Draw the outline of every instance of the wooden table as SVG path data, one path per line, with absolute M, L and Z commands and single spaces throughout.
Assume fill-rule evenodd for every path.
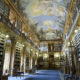
M 8 75 L 3 75 L 2 78 L 2 80 L 8 80 Z
M 19 71 L 17 72 L 16 73 L 16 77 L 18 76 L 22 77 L 21 76 L 22 73 L 24 77 L 24 72 L 20 71 Z

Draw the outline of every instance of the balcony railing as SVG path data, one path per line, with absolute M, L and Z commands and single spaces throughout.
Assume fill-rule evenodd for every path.
M 8 18 L 9 14 L 9 8 L 5 2 L 3 1 L 5 0 L 1 0 L 0 3 L 0 14 L 2 14 L 6 17 Z
M 24 12 L 23 11 L 24 9 L 21 4 L 20 0 L 11 0 L 15 5 L 16 9 L 19 11 L 22 16 L 26 16 Z
M 72 21 L 69 25 L 69 29 L 68 30 L 67 36 L 69 36 L 72 29 L 77 17 L 78 13 L 78 12 L 77 8 L 75 8 L 72 15 L 71 20 Z
M 78 9 L 79 11 L 80 9 L 80 0 L 77 0 L 76 5 L 76 6 Z
M 23 38 L 27 40 L 29 43 L 33 44 L 32 40 L 31 40 L 20 31 L 13 26 L 15 25 L 11 23 L 9 19 L 4 17 L 4 15 L 0 14 L 0 22 L 5 23 L 3 24 L 7 25 L 8 29 L 9 28 L 16 33 L 18 34 L 16 35 L 19 35 Z
M 17 21 L 16 26 L 14 22 L 13 21 L 13 24 L 9 18 L 10 14 L 9 16 L 10 10 L 13 8 L 9 7 L 10 6 L 6 4 L 4 0 L 0 0 L 0 22 L 5 23 L 3 24 L 8 25 L 5 27 L 7 27 L 16 33 L 18 33 L 16 34 L 20 36 L 24 39 L 28 41 L 26 42 L 32 43 L 30 44 L 34 45 L 33 41 L 28 37 L 30 36 L 28 36 L 23 33 L 22 32 L 22 24 L 26 21 L 22 21 L 25 19 L 21 20 L 23 18 L 18 16 L 21 16 L 19 15 L 18 15 L 18 11 L 16 12 L 17 11 L 13 9 L 14 13 L 15 12 L 19 19 Z
M 1 22 L 7 25 L 7 27 L 8 27 L 19 35 L 21 35 L 21 32 L 14 27 L 14 24 L 11 23 L 9 19 L 4 16 L 5 15 L 0 14 L 0 22 Z
M 18 21 L 17 26 L 17 28 L 15 28 L 15 24 L 12 24 L 9 19 L 9 15 L 10 9 L 4 1 L 5 0 L 1 0 L 0 3 L 0 21 L 2 21 L 4 23 L 10 28 L 14 31 L 19 35 L 21 35 L 21 33 L 19 29 L 20 26 L 21 28 L 21 21 Z

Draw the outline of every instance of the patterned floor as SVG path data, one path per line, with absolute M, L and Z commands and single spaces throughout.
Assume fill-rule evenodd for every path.
M 61 80 L 60 77 L 59 72 L 55 70 L 40 70 L 36 72 L 36 74 L 29 77 L 23 80 Z

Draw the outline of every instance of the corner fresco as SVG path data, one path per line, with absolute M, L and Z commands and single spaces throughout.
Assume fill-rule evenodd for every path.
M 70 0 L 20 0 L 21 4 L 24 9 L 24 13 L 27 15 L 28 13 L 28 17 L 31 23 L 29 23 L 33 25 L 31 26 L 34 32 L 36 33 L 40 40 L 49 40 L 58 39 L 62 38 L 62 37 L 64 30 L 65 21 L 67 13 L 67 9 L 70 2 Z

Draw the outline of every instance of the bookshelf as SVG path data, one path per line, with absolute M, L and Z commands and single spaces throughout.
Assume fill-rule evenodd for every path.
M 2 75 L 3 66 L 4 54 L 4 46 L 5 42 L 5 38 L 0 32 L 0 79 Z
M 17 72 L 17 70 L 20 71 L 20 64 L 21 56 L 20 58 L 21 54 L 20 56 L 21 49 L 17 46 L 16 45 L 16 50 L 14 62 L 14 70 L 15 68 L 14 73 L 16 69 Z
M 77 45 L 78 51 L 78 60 L 80 63 L 80 31 L 77 35 L 76 33 L 75 40 L 75 45 Z
M 54 58 L 54 54 L 51 54 L 50 52 L 49 57 L 49 67 L 50 69 L 54 69 L 55 65 Z
M 27 53 L 26 56 L 26 70 L 29 69 L 29 53 Z
M 38 68 L 41 69 L 42 68 L 44 64 L 43 63 L 43 56 L 41 55 L 38 59 Z
M 80 76 L 80 44 L 79 42 L 78 49 L 78 60 L 79 66 L 79 70 L 78 71 Z
M 78 60 L 80 63 L 80 45 L 78 45 Z
M 76 45 L 80 45 L 80 31 L 77 35 L 76 33 L 75 40 Z

